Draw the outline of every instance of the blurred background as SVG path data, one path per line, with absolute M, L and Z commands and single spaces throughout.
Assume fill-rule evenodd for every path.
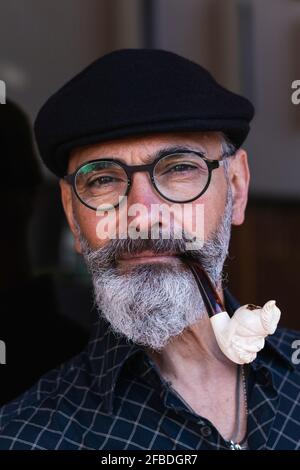
M 230 255 L 226 268 L 229 288 L 241 303 L 262 303 L 274 297 L 282 311 L 281 325 L 300 329 L 300 314 L 298 310 L 298 300 L 300 257 L 299 241 L 300 225 L 300 158 L 300 107 L 291 103 L 292 81 L 300 78 L 300 1 L 294 0 L 66 0 L 59 1 L 45 0 L 0 0 L 0 79 L 6 82 L 8 96 L 22 107 L 32 122 L 43 102 L 65 82 L 96 58 L 115 49 L 145 47 L 166 49 L 183 55 L 205 66 L 222 85 L 248 97 L 256 106 L 256 117 L 246 144 L 252 177 L 250 198 L 244 226 L 233 229 Z M 43 168 L 44 183 L 39 187 L 29 225 L 28 247 L 32 270 L 35 275 L 51 273 L 54 283 L 55 296 L 63 314 L 87 328 L 91 306 L 90 283 L 81 260 L 74 252 L 72 238 L 66 225 L 61 205 L 57 180 Z

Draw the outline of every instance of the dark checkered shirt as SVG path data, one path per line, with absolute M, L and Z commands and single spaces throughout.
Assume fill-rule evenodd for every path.
M 229 445 L 210 421 L 195 413 L 162 377 L 156 365 L 142 348 L 113 333 L 105 320 L 101 319 L 95 323 L 93 333 L 85 350 L 78 356 L 42 377 L 37 384 L 18 399 L 0 409 L 0 449 L 66 449 L 149 450 L 199 450 L 228 449 Z M 265 348 L 259 353 L 255 361 L 247 366 L 248 408 L 247 440 L 249 449 L 300 449 L 300 382 L 299 367 L 291 357 L 295 351 L 292 346 L 294 340 L 300 339 L 300 333 L 282 329 L 267 339 Z M 227 310 L 231 313 L 239 306 L 229 293 L 225 292 Z

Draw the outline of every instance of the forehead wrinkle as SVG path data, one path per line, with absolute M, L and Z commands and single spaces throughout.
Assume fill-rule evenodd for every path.
M 209 145 L 221 144 L 220 132 L 212 132 L 210 133 L 201 133 L 196 139 L 196 133 L 190 136 L 179 136 L 172 142 L 167 143 L 165 137 L 160 144 L 160 147 L 152 152 L 146 150 L 149 145 L 149 142 L 137 142 L 139 148 L 144 147 L 145 151 L 141 151 L 137 148 L 130 148 L 130 143 L 129 143 L 128 154 L 132 156 L 138 155 L 140 161 L 134 164 L 148 164 L 163 154 L 171 153 L 177 149 L 196 151 L 208 156 L 208 149 Z M 120 148 L 116 147 L 111 150 L 105 150 L 105 145 L 100 144 L 100 148 L 97 149 L 98 144 L 95 144 L 75 149 L 71 152 L 69 160 L 69 168 L 73 170 L 73 171 L 85 162 L 93 160 L 109 158 L 122 161 L 126 164 L 131 164 L 126 157 L 126 147 L 128 145 L 125 141 Z M 155 140 L 154 138 L 153 143 L 155 145 L 159 145 Z M 193 138 L 187 143 L 188 137 Z M 214 158 L 217 156 L 213 155 L 211 156 Z M 97 155 L 98 151 L 100 155 Z
M 148 153 L 142 156 L 141 159 L 141 163 L 148 164 L 155 160 L 161 156 L 163 156 L 167 155 L 171 153 L 174 153 L 186 150 L 192 151 L 196 151 L 202 153 L 206 153 L 203 149 L 196 145 L 181 144 L 173 145 L 165 145 L 158 149 L 152 153 Z

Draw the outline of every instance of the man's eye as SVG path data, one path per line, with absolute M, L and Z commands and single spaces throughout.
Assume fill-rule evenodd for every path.
M 176 165 L 175 165 L 167 169 L 164 173 L 178 173 L 186 171 L 195 170 L 197 169 L 197 167 L 191 164 L 185 164 L 181 163 Z
M 105 176 L 100 176 L 92 179 L 87 183 L 89 187 L 90 186 L 101 186 L 107 184 L 119 182 L 121 181 L 117 178 L 111 176 L 103 175 Z

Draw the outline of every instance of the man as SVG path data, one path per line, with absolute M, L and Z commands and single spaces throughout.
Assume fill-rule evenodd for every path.
M 222 269 L 228 250 L 231 224 L 243 224 L 249 184 L 249 172 L 246 153 L 241 146 L 247 135 L 254 110 L 249 101 L 221 87 L 202 67 L 170 52 L 155 50 L 120 50 L 102 57 L 70 81 L 48 100 L 38 115 L 35 128 L 38 145 L 45 164 L 60 178 L 63 206 L 74 237 L 76 250 L 83 255 L 92 276 L 99 317 L 86 350 L 60 368 L 49 373 L 24 395 L 1 410 L 1 428 L 0 447 L 4 449 L 123 449 L 187 450 L 220 449 L 299 449 L 299 404 L 295 401 L 299 392 L 299 375 L 291 359 L 291 345 L 296 335 L 290 331 L 279 330 L 267 340 L 264 348 L 248 366 L 240 367 L 226 358 L 219 348 L 193 275 L 179 255 L 193 257 L 206 269 L 230 315 L 239 305 L 222 285 Z M 166 217 L 166 212 L 153 210 L 161 206 L 174 209 L 173 218 Z M 189 216 L 181 215 L 187 207 Z

